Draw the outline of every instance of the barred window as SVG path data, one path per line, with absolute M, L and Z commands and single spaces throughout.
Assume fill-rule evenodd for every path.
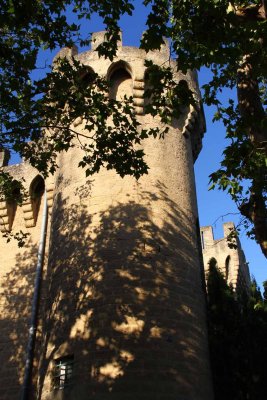
M 73 380 L 73 373 L 74 357 L 73 355 L 69 355 L 63 357 L 56 360 L 55 361 L 55 370 L 53 379 L 54 381 L 54 389 L 63 389 L 71 384 Z

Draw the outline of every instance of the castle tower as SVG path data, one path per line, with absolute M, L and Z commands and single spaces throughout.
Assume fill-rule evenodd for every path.
M 194 181 L 193 163 L 201 148 L 201 140 L 204 129 L 204 120 L 201 110 L 186 110 L 179 120 L 174 122 L 164 139 L 147 138 L 142 144 L 150 172 L 136 181 L 133 177 L 120 178 L 114 171 L 102 170 L 88 179 L 77 165 L 81 158 L 80 150 L 75 147 L 59 156 L 59 167 L 53 181 L 46 183 L 53 191 L 53 207 L 51 200 L 48 227 L 49 244 L 44 272 L 39 318 L 40 323 L 36 345 L 34 371 L 35 398 L 42 400 L 54 399 L 77 400 L 121 400 L 211 400 L 212 394 L 206 326 L 205 303 L 198 237 L 198 217 Z M 162 50 L 148 53 L 138 48 L 119 46 L 116 59 L 112 61 L 98 58 L 95 48 L 104 38 L 104 32 L 94 34 L 92 50 L 75 56 L 86 66 L 112 82 L 111 96 L 120 99 L 124 94 L 133 96 L 136 111 L 141 126 L 156 127 L 161 123 L 158 119 L 144 114 L 145 59 L 161 65 L 169 59 L 168 46 L 162 46 Z M 185 76 L 177 71 L 176 78 L 185 80 L 199 96 L 196 74 L 190 72 Z M 22 249 L 19 257 L 26 270 L 29 262 L 30 252 Z M 40 229 L 36 211 L 31 211 L 32 229 Z M 78 121 L 75 128 L 82 130 L 82 121 Z M 65 49 L 58 56 L 69 54 Z M 40 214 L 43 202 L 39 200 Z M 175 70 L 176 64 L 170 61 Z
M 250 275 L 247 262 L 238 237 L 233 239 L 230 247 L 227 239 L 229 234 L 234 233 L 235 227 L 232 222 L 223 223 L 223 229 L 224 237 L 216 240 L 214 238 L 212 227 L 210 226 L 201 227 L 201 238 L 203 257 L 205 271 L 206 277 L 209 271 L 209 266 L 212 261 L 223 274 L 228 284 L 232 285 L 234 290 L 241 293 L 243 290 L 248 291 L 250 283 Z

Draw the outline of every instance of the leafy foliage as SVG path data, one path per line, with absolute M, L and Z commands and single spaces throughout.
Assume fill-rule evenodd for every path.
M 21 204 L 25 194 L 22 181 L 19 181 L 11 177 L 9 173 L 5 171 L 1 171 L 0 178 L 0 201 L 6 200 L 7 201 L 15 201 L 19 204 Z
M 0 64 L 1 74 L 1 125 L 0 145 L 15 150 L 41 172 L 45 175 L 55 172 L 57 152 L 66 151 L 73 145 L 73 139 L 79 136 L 73 129 L 73 123 L 77 117 L 83 118 L 89 142 L 80 144 L 86 154 L 79 165 L 86 167 L 86 174 L 97 172 L 102 164 L 110 168 L 116 168 L 120 175 L 132 174 L 138 177 L 148 170 L 142 158 L 143 154 L 141 150 L 135 150 L 133 145 L 140 142 L 140 138 L 146 137 L 147 132 L 138 130 L 139 126 L 134 114 L 131 98 L 121 103 L 107 99 L 108 86 L 106 82 L 94 74 L 89 85 L 85 85 L 83 77 L 85 68 L 75 59 L 59 59 L 56 67 L 42 79 L 32 80 L 31 73 L 36 67 L 38 53 L 41 47 L 53 49 L 57 46 L 71 46 L 75 40 L 82 44 L 86 42 L 79 37 L 77 24 L 69 24 L 65 15 L 66 7 L 70 6 L 79 18 L 89 18 L 93 12 L 99 12 L 107 26 L 107 44 L 99 49 L 100 54 L 107 53 L 112 58 L 116 51 L 119 30 L 117 22 L 121 14 L 125 12 L 131 13 L 132 6 L 126 1 L 111 2 L 107 1 L 96 2 L 72 1 L 57 2 L 53 5 L 50 1 L 44 2 L 35 2 L 27 1 L 17 2 L 7 1 L 2 11 L 2 23 L 1 47 L 4 56 Z
M 266 340 L 267 328 L 267 311 L 266 300 L 264 300 L 254 278 L 252 280 L 249 294 L 245 292 L 238 295 L 227 284 L 222 274 L 218 271 L 214 265 L 211 266 L 207 284 L 208 296 L 208 322 L 211 362 L 214 384 L 215 400 L 222 400 L 226 399 L 237 400 L 249 399 L 250 400 L 261 400 L 265 397 L 266 391 L 266 375 L 267 371 L 265 363 L 267 352 Z
M 247 228 L 252 224 L 252 229 L 248 231 L 260 244 L 263 252 L 267 257 L 267 213 L 266 209 L 267 195 L 266 166 L 267 168 L 266 153 L 267 138 L 266 87 L 267 70 L 266 65 L 267 50 L 266 43 L 267 35 L 266 2 L 257 0 L 250 2 L 245 1 L 207 0 L 178 0 L 174 1 L 164 0 L 146 1 L 153 5 L 151 13 L 148 18 L 148 30 L 143 39 L 142 46 L 147 50 L 159 48 L 163 41 L 163 34 L 170 39 L 173 53 L 177 58 L 178 68 L 185 72 L 189 69 L 199 69 L 203 66 L 209 67 L 213 77 L 204 87 L 204 94 L 203 101 L 208 105 L 213 105 L 218 108 L 213 120 L 222 120 L 226 129 L 226 136 L 230 141 L 223 154 L 223 158 L 220 169 L 211 175 L 211 188 L 217 187 L 228 192 L 237 205 L 241 213 L 245 217 L 244 221 Z M 228 105 L 221 102 L 221 93 L 226 89 L 237 89 L 237 100 L 231 98 Z
M 139 128 L 139 124 L 135 117 L 132 99 L 125 99 L 122 103 L 108 98 L 109 87 L 106 81 L 90 71 L 86 72 L 81 64 L 74 59 L 70 60 L 65 58 L 57 60 L 57 67 L 43 79 L 33 82 L 34 92 L 31 87 L 28 88 L 29 96 L 27 100 L 23 99 L 15 118 L 4 122 L 6 132 L 12 132 L 13 138 L 13 147 L 35 167 L 45 175 L 55 172 L 57 154 L 62 151 L 66 151 L 74 145 L 81 147 L 84 151 L 84 156 L 79 165 L 87 169 L 85 174 L 89 175 L 99 171 L 100 167 L 104 165 L 108 168 L 115 168 L 120 175 L 130 174 L 138 177 L 142 174 L 147 172 L 147 167 L 143 160 L 143 152 L 139 149 L 134 149 L 134 145 L 139 144 L 142 138 L 147 137 L 148 132 Z M 84 122 L 84 134 L 75 130 L 74 126 L 77 118 Z M 37 94 L 41 98 L 36 98 Z
M 98 47 L 99 55 L 113 59 L 116 53 L 119 36 L 119 19 L 124 14 L 132 15 L 135 2 L 128 0 L 66 0 L 62 1 L 4 0 L 0 12 L 1 32 L 0 39 L 1 103 L 0 107 L 1 121 L 0 146 L 8 147 L 20 153 L 44 174 L 56 171 L 56 153 L 68 150 L 73 144 L 73 139 L 79 142 L 81 138 L 72 128 L 74 120 L 81 115 L 85 121 L 85 135 L 91 140 L 87 143 L 81 141 L 80 146 L 86 153 L 80 163 L 88 175 L 99 170 L 102 165 L 116 169 L 120 175 L 131 174 L 138 177 L 147 171 L 142 152 L 134 147 L 147 135 L 159 135 L 158 130 L 140 132 L 130 98 L 120 103 L 107 100 L 104 94 L 107 89 L 104 81 L 95 75 L 86 91 L 82 86 L 82 66 L 74 59 L 63 60 L 55 69 L 40 80 L 34 80 L 31 73 L 36 70 L 40 49 L 54 49 L 58 46 L 88 45 L 91 37 L 81 38 L 79 32 L 79 25 L 68 20 L 67 15 L 75 14 L 78 21 L 89 20 L 95 12 L 102 18 L 107 30 L 106 36 L 107 40 Z M 258 0 L 251 1 L 239 0 L 230 2 L 225 0 L 144 0 L 143 3 L 151 9 L 147 19 L 147 30 L 142 41 L 142 47 L 147 50 L 159 49 L 165 38 L 169 38 L 173 56 L 177 59 L 178 69 L 185 73 L 190 69 L 198 69 L 204 66 L 209 67 L 213 78 L 204 87 L 204 103 L 218 107 L 214 119 L 221 119 L 226 126 L 226 136 L 231 142 L 225 150 L 221 168 L 211 175 L 211 186 L 226 190 L 236 203 L 248 226 L 252 224 L 250 233 L 260 243 L 263 253 L 267 255 L 266 168 L 266 134 L 267 126 L 266 109 L 267 55 L 266 2 Z M 167 66 L 158 67 L 150 63 L 149 67 L 153 88 L 148 88 L 146 95 L 152 99 L 146 110 L 168 123 L 180 113 L 182 104 L 195 106 L 194 95 L 182 81 L 177 85 L 173 76 L 173 71 Z M 237 89 L 237 100 L 231 98 L 228 104 L 221 103 L 221 92 L 225 89 Z M 105 117 L 112 120 L 117 129 L 112 129 Z M 44 129 L 49 129 L 50 136 L 44 138 Z
M 185 108 L 191 104 L 197 107 L 197 105 L 193 94 L 185 80 L 181 80 L 177 83 L 173 76 L 173 71 L 171 67 L 160 66 L 155 64 L 151 61 L 146 60 L 145 65 L 147 68 L 147 76 L 146 78 L 148 87 L 145 91 L 144 95 L 149 101 L 145 108 L 145 112 L 150 114 L 153 116 L 159 115 L 162 122 L 166 124 L 171 124 L 174 119 L 178 119 L 184 111 Z
M 58 59 L 53 69 L 42 78 L 36 79 L 38 68 L 38 54 L 45 49 L 52 50 L 58 47 L 71 47 L 76 43 L 82 46 L 90 43 L 90 34 L 85 38 L 80 37 L 79 25 L 68 21 L 67 14 L 76 13 L 78 20 L 91 18 L 93 13 L 99 13 L 107 27 L 107 41 L 99 47 L 99 54 L 113 58 L 116 53 L 119 34 L 118 20 L 123 13 L 131 14 L 133 6 L 126 0 L 111 2 L 106 0 L 98 1 L 90 1 L 70 0 L 53 2 L 49 1 L 23 0 L 19 1 L 5 0 L 1 3 L 0 22 L 0 41 L 1 47 L 0 68 L 1 73 L 0 88 L 0 115 L 1 119 L 0 146 L 17 152 L 41 172 L 44 177 L 50 173 L 54 173 L 57 167 L 56 160 L 59 152 L 66 151 L 73 146 L 79 146 L 85 153 L 79 164 L 86 170 L 86 176 L 98 171 L 100 167 L 115 168 L 120 175 L 130 174 L 137 178 L 142 174 L 147 173 L 147 166 L 143 159 L 143 151 L 135 146 L 149 134 L 157 135 L 156 128 L 149 132 L 140 128 L 134 113 L 132 99 L 126 99 L 121 102 L 109 99 L 107 95 L 109 89 L 106 81 L 95 74 L 86 74 L 83 66 L 72 57 Z M 23 197 L 23 184 L 12 178 L 7 172 L 0 170 L 0 192 L 2 199 L 11 199 L 21 204 Z M 4 235 L 9 241 L 13 236 L 21 246 L 24 240 L 23 233 L 6 231 Z M 76 118 L 83 120 L 85 134 L 77 133 L 74 128 Z

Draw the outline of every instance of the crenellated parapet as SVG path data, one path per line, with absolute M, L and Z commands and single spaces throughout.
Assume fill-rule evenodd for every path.
M 202 147 L 202 139 L 206 128 L 204 115 L 201 103 L 201 98 L 198 86 L 197 76 L 195 72 L 188 71 L 186 75 L 177 70 L 177 61 L 170 58 L 170 50 L 168 41 L 166 39 L 160 50 L 147 52 L 143 49 L 132 47 L 122 45 L 122 35 L 117 44 L 118 48 L 116 56 L 112 61 L 101 57 L 101 64 L 99 61 L 97 49 L 105 40 L 105 31 L 97 32 L 92 35 L 91 50 L 78 54 L 76 48 L 69 49 L 67 48 L 61 50 L 56 56 L 54 60 L 56 60 L 60 57 L 74 57 L 86 66 L 90 67 L 90 70 L 96 72 L 102 77 L 106 79 L 113 85 L 115 80 L 115 85 L 120 86 L 122 94 L 132 98 L 136 113 L 140 119 L 142 124 L 148 117 L 144 111 L 146 100 L 144 96 L 148 77 L 148 70 L 145 65 L 145 61 L 151 61 L 159 65 L 168 65 L 173 69 L 175 81 L 185 80 L 194 94 L 196 102 L 196 107 L 185 108 L 182 118 L 184 122 L 181 128 L 182 132 L 191 142 L 192 154 L 195 162 Z M 77 119 L 74 125 L 76 127 L 82 123 L 82 119 Z M 113 92 L 112 97 L 116 98 Z
M 235 231 L 235 225 L 231 222 L 223 223 L 223 238 L 215 239 L 214 238 L 212 226 L 201 227 L 200 231 L 201 235 L 202 250 L 206 277 L 208 275 L 210 263 L 213 263 L 221 272 L 224 276 L 228 284 L 232 285 L 236 291 L 248 290 L 250 282 L 250 276 L 247 262 L 238 237 L 231 240 L 232 246 L 229 247 L 228 235 Z

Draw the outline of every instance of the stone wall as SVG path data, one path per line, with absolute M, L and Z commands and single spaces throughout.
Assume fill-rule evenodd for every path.
M 231 284 L 236 291 L 248 290 L 250 283 L 250 276 L 247 262 L 239 240 L 239 238 L 233 239 L 234 248 L 230 248 L 227 238 L 230 232 L 234 230 L 235 226 L 231 221 L 223 224 L 224 237 L 219 239 L 215 240 L 213 234 L 212 226 L 201 227 L 201 236 L 204 264 L 206 276 L 207 276 L 209 269 L 209 264 L 212 259 L 217 264 L 218 268 L 223 274 L 228 284 Z
M 0 202 L 0 283 L 0 358 L 1 362 L 0 369 L 0 399 L 7 400 L 18 399 L 23 380 L 26 352 L 28 341 L 33 291 L 41 224 L 43 204 L 43 198 L 41 194 L 39 208 L 35 209 L 36 198 L 32 202 L 31 186 L 38 176 L 37 170 L 25 163 L 9 166 L 4 169 L 17 179 L 24 178 L 24 184 L 28 197 L 24 199 L 23 203 L 20 207 L 4 201 Z M 10 228 L 14 234 L 21 231 L 28 234 L 25 244 L 22 248 L 18 248 L 18 242 L 13 238 L 8 244 L 3 235 Z M 53 196 L 53 180 L 49 179 L 46 183 L 49 207 L 51 211 Z M 45 280 L 45 269 L 44 271 L 44 282 Z
M 142 143 L 150 173 L 137 181 L 132 177 L 121 178 L 114 172 L 103 169 L 90 178 L 86 178 L 83 171 L 77 167 L 82 155 L 76 146 L 67 153 L 62 153 L 57 160 L 59 166 L 53 182 L 46 182 L 47 189 L 53 187 L 54 199 L 48 224 L 49 229 L 40 313 L 40 322 L 36 349 L 33 397 L 42 400 L 55 399 L 68 400 L 99 399 L 212 400 L 212 394 L 206 326 L 205 297 L 203 290 L 201 264 L 198 251 L 197 212 L 194 181 L 193 162 L 201 148 L 204 120 L 201 110 L 186 110 L 179 121 L 174 121 L 165 139 L 147 139 Z M 3 307 L 5 314 L 3 324 L 8 330 L 6 337 L 9 344 L 9 354 L 3 349 L 4 358 L 17 385 L 13 385 L 9 377 L 4 378 L 11 391 L 4 394 L 9 400 L 17 399 L 23 372 L 23 358 L 25 349 L 36 255 L 40 231 L 40 213 L 35 226 L 32 202 L 28 201 L 17 210 L 12 229 L 22 227 L 32 233 L 25 247 L 19 250 L 14 243 L 1 242 L 1 262 L 5 267 L 1 272 Z M 168 47 L 164 45 L 160 51 L 146 54 L 143 50 L 121 46 L 114 61 L 99 59 L 93 45 L 93 50 L 76 55 L 79 60 L 102 76 L 115 82 L 110 96 L 120 98 L 123 93 L 132 94 L 137 115 L 143 127 L 159 126 L 160 121 L 144 114 L 145 59 L 149 59 L 161 65 L 169 59 Z M 198 97 L 198 88 L 195 74 L 189 72 L 186 76 L 176 72 L 176 80 L 185 79 Z M 34 177 L 34 172 L 28 173 L 27 166 L 23 164 L 16 168 L 29 179 L 28 188 Z M 77 120 L 74 128 L 82 132 L 84 122 Z M 94 36 L 98 45 L 104 36 L 104 32 Z M 71 53 L 62 49 L 57 57 Z

